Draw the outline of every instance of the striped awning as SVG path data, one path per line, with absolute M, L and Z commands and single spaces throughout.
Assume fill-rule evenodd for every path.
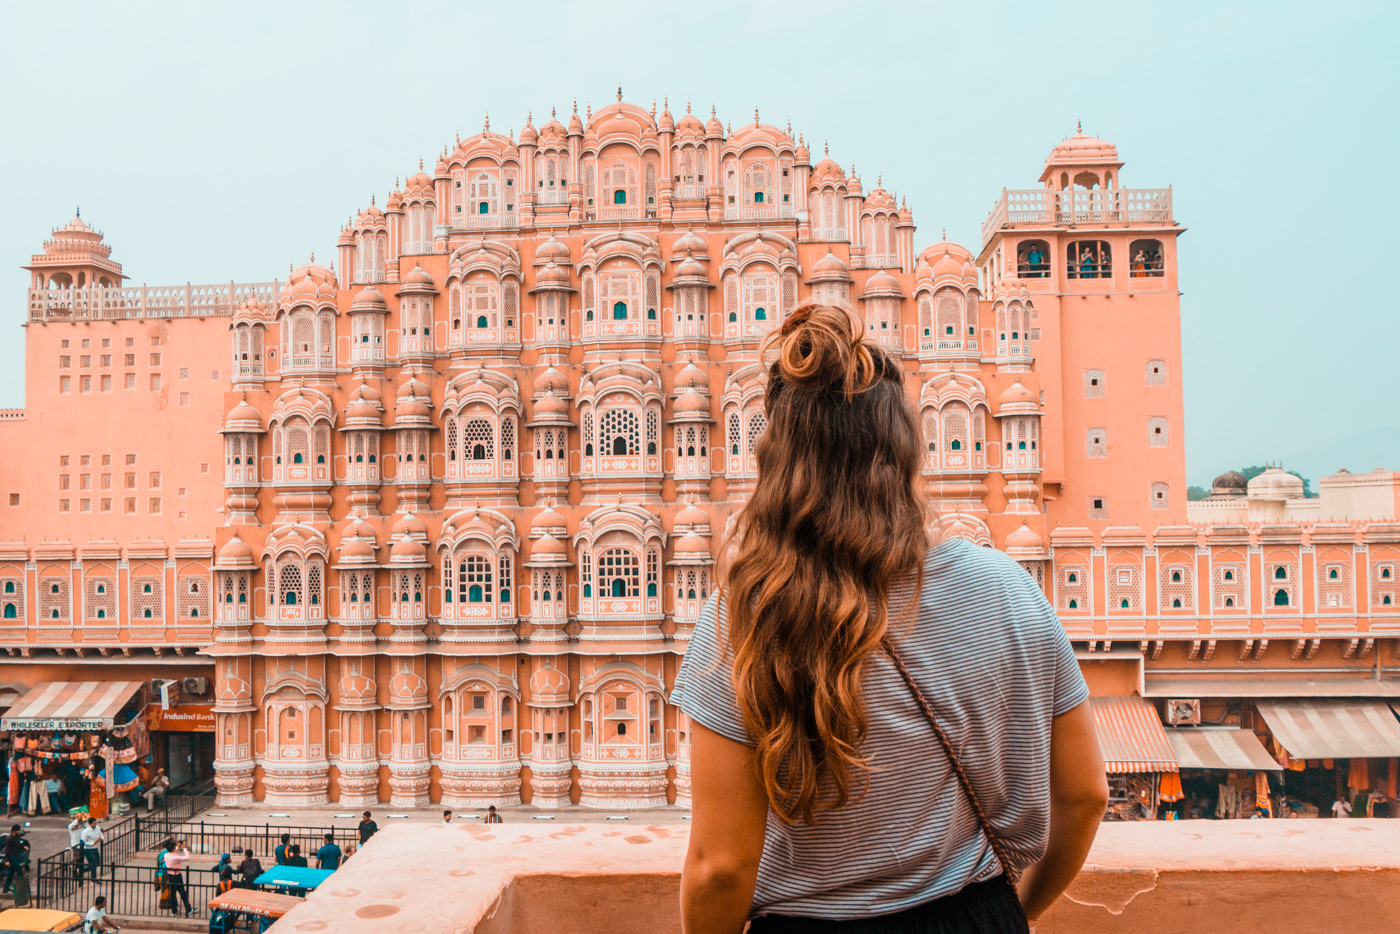
M 1167 729 L 1166 734 L 1176 756 L 1180 768 L 1234 770 L 1260 770 L 1281 771 L 1282 767 L 1272 758 L 1252 731 L 1235 729 L 1190 728 Z
M 1276 739 L 1292 757 L 1301 759 L 1400 758 L 1400 721 L 1385 701 L 1307 699 L 1299 700 L 1257 701 L 1256 706 Z
M 1091 697 L 1090 702 L 1095 721 L 1097 734 L 1107 770 L 1109 774 L 1172 772 L 1178 771 L 1177 760 L 1155 707 L 1140 696 L 1120 696 L 1116 697 Z
M 50 682 L 38 684 L 12 705 L 0 722 L 0 728 L 11 730 L 96 730 L 113 727 L 116 716 L 144 684 L 139 681 L 96 681 L 92 682 Z

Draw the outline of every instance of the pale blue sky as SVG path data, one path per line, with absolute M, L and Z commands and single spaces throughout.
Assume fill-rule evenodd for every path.
M 135 285 L 279 278 L 311 252 L 328 259 L 344 220 L 452 140 L 476 131 L 489 110 L 494 130 L 518 129 L 531 109 L 539 125 L 554 104 L 565 115 L 573 98 L 602 107 L 621 81 L 627 99 L 645 105 L 669 95 L 673 112 L 717 106 L 722 121 L 790 122 L 818 147 L 829 138 L 833 158 L 909 198 L 920 248 L 947 233 L 975 250 L 981 223 L 1002 187 L 1034 187 L 1046 152 L 1082 119 L 1085 130 L 1118 144 L 1128 187 L 1174 186 L 1177 219 L 1189 228 L 1180 245 L 1188 470 L 1193 483 L 1235 466 L 1280 459 L 1306 473 L 1400 465 L 1400 329 L 1389 282 L 1396 272 L 1397 132 L 1397 5 L 1381 3 L 706 3 L 452 4 L 390 3 L 5 4 L 0 50 L 0 173 L 10 193 L 10 220 L 0 228 L 0 406 L 23 405 L 22 330 L 27 257 L 80 203 L 84 218 L 103 230 Z

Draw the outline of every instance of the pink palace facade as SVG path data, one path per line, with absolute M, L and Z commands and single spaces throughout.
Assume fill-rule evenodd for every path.
M 499 805 L 645 807 L 688 802 L 688 723 L 666 702 L 691 628 L 714 587 L 719 544 L 755 479 L 754 444 L 764 430 L 761 340 L 795 304 L 813 297 L 848 305 L 904 363 L 926 438 L 925 482 L 944 532 L 1008 551 L 1043 585 L 1079 650 L 1096 695 L 1162 711 L 1162 699 L 1195 699 L 1206 716 L 1248 727 L 1259 698 L 1387 698 L 1400 634 L 1400 483 L 1382 472 L 1337 515 L 1279 519 L 1291 491 L 1220 480 L 1218 521 L 1187 521 L 1176 222 L 1170 189 L 1123 188 L 1116 148 L 1080 132 L 1052 148 L 1036 189 L 1002 191 L 975 250 L 945 241 L 918 248 L 909 207 L 779 127 L 635 107 L 619 99 L 599 111 L 460 140 L 353 216 L 331 260 L 294 267 L 283 282 L 132 288 L 101 235 L 75 217 L 28 263 L 27 408 L 0 415 L 0 605 L 1 682 L 13 697 L 44 681 L 195 677 L 182 702 L 213 708 L 208 748 L 222 804 Z

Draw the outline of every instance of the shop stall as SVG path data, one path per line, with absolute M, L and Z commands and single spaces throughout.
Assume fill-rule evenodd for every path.
M 1108 777 L 1110 797 L 1105 820 L 1151 820 L 1156 818 L 1163 776 L 1177 773 L 1178 765 L 1158 713 L 1152 704 L 1139 696 L 1090 697 L 1091 707 Z M 1169 782 L 1168 795 L 1178 793 L 1178 786 Z

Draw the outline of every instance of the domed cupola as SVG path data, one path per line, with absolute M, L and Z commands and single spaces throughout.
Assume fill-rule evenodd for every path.
M 1228 471 L 1218 476 L 1212 481 L 1211 497 L 1242 497 L 1247 495 L 1248 481 L 1242 474 L 1234 471 Z

